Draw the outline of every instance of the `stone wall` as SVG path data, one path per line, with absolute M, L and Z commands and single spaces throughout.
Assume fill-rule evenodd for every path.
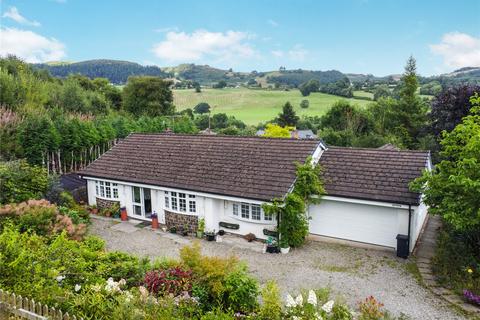
M 182 228 L 186 225 L 188 228 L 189 233 L 194 233 L 197 231 L 198 225 L 198 216 L 194 215 L 174 213 L 169 211 L 165 210 L 165 221 L 166 225 L 169 229 L 174 226 L 178 229 L 177 230 L 181 227 Z
M 108 200 L 96 197 L 96 204 L 98 209 L 104 209 L 109 208 L 116 204 L 119 204 L 119 201 Z

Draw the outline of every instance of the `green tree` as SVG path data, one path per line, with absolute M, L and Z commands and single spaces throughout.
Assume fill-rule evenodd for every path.
M 301 101 L 300 106 L 301 108 L 305 109 L 309 107 L 309 100 L 304 99 L 304 100 Z
M 291 126 L 295 127 L 299 119 L 294 110 L 292 105 L 288 101 L 283 107 L 282 113 L 280 113 L 276 119 L 276 121 L 279 125 L 283 127 L 287 126 Z
M 213 88 L 220 89 L 222 89 L 226 87 L 227 86 L 227 82 L 225 80 L 221 80 L 213 86 Z
M 480 226 L 480 111 L 480 98 L 477 93 L 471 100 L 473 107 L 468 115 L 450 132 L 444 132 L 441 142 L 442 149 L 440 155 L 443 160 L 430 172 L 424 172 L 423 176 L 415 180 L 412 184 L 412 189 L 424 193 L 424 203 L 430 206 L 429 213 L 439 215 L 447 222 L 457 230 L 462 231 L 478 230 Z
M 390 96 L 391 94 L 391 92 L 388 86 L 389 85 L 383 84 L 376 86 L 373 92 L 374 97 L 372 98 L 376 101 L 381 98 L 385 98 Z
M 318 80 L 314 79 L 312 79 L 304 83 L 302 83 L 299 87 L 299 89 L 301 93 L 303 96 L 307 96 L 310 95 L 311 92 L 315 92 L 319 91 L 320 84 Z
M 170 87 L 171 83 L 158 77 L 148 76 L 142 76 L 138 77 L 130 77 L 126 85 L 123 90 L 123 106 L 125 110 L 137 116 L 144 115 L 152 116 L 171 115 L 175 112 L 175 108 L 173 104 L 173 95 Z
M 200 102 L 194 107 L 193 111 L 198 114 L 200 114 L 209 113 L 211 108 L 209 104 L 205 102 Z

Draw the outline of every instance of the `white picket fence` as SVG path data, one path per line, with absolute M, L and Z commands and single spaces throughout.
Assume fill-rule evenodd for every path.
M 77 320 L 76 316 L 71 316 L 67 313 L 64 314 L 61 310 L 49 307 L 33 300 L 0 289 L 0 319 L 17 319 L 40 320 Z

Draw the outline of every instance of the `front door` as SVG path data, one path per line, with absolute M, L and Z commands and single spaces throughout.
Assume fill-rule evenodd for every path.
M 147 188 L 137 187 L 132 187 L 133 216 L 140 218 L 150 218 L 152 211 L 151 190 Z

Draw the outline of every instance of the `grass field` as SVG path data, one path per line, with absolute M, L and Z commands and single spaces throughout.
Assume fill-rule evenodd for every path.
M 288 101 L 293 105 L 298 115 L 322 115 L 337 101 L 342 99 L 341 97 L 320 93 L 313 93 L 307 97 L 303 97 L 298 90 L 285 91 L 263 90 L 253 90 L 245 88 L 226 88 L 224 89 L 202 89 L 202 93 L 197 93 L 193 90 L 174 90 L 174 102 L 178 110 L 182 110 L 188 108 L 192 108 L 197 104 L 201 102 L 208 102 L 213 109 L 211 113 L 225 113 L 252 125 L 272 119 L 280 113 L 284 104 Z M 345 99 L 360 106 L 366 106 L 371 101 L 351 99 Z M 310 104 L 308 109 L 300 109 L 300 102 L 304 99 L 308 99 Z

